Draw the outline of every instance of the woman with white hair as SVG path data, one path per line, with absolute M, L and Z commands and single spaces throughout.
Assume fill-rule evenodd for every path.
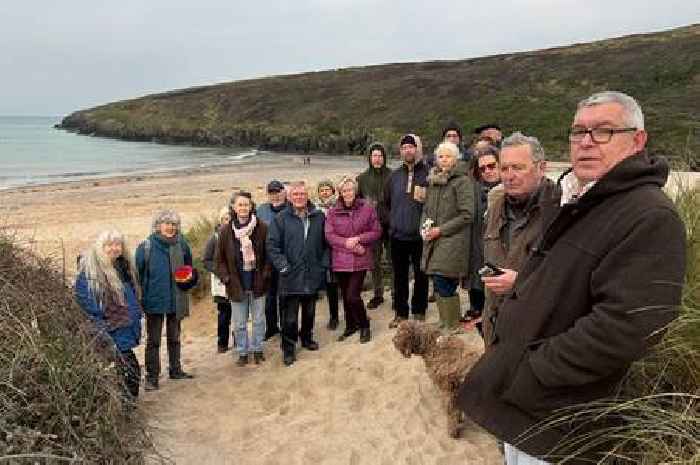
M 436 148 L 436 164 L 430 171 L 426 196 L 421 219 L 421 234 L 424 240 L 421 268 L 427 275 L 432 276 L 434 287 L 437 292 L 437 303 L 440 319 L 440 327 L 447 329 L 457 329 L 460 317 L 460 304 L 457 289 L 459 279 L 467 273 L 467 263 L 470 247 L 466 228 L 471 224 L 474 210 L 474 189 L 471 179 L 456 169 L 459 153 L 458 147 L 450 142 L 443 142 Z
M 228 207 L 223 207 L 219 212 L 217 218 L 217 223 L 214 228 L 214 231 L 206 243 L 202 259 L 205 269 L 211 273 L 211 283 L 210 288 L 212 297 L 217 306 L 218 315 L 217 326 L 217 353 L 224 353 L 228 351 L 231 318 L 232 314 L 231 304 L 227 297 L 225 286 L 216 275 L 215 264 L 215 256 L 220 234 L 220 227 L 229 223 L 230 219 L 230 212 Z
M 108 230 L 101 233 L 95 242 L 79 259 L 78 268 L 78 276 L 75 283 L 75 295 L 78 303 L 94 323 L 98 333 L 98 343 L 101 351 L 111 358 L 115 356 L 115 362 L 122 379 L 127 399 L 134 400 L 139 395 L 140 367 L 133 350 L 140 343 L 141 329 L 141 308 L 138 302 L 135 284 L 134 267 L 123 235 L 115 230 Z
M 361 295 L 362 287 L 366 273 L 374 268 L 373 248 L 375 243 L 381 236 L 381 229 L 376 211 L 372 205 L 363 199 L 357 198 L 357 183 L 354 178 L 346 177 L 338 185 L 339 197 L 335 207 L 329 210 L 325 225 L 325 237 L 331 248 L 331 266 L 336 275 L 341 292 L 345 314 L 345 330 L 339 338 L 341 341 L 349 337 L 359 330 L 361 343 L 369 342 L 371 337 L 369 321 Z
M 187 292 L 188 283 L 192 286 L 196 281 L 196 273 L 192 267 L 192 256 L 190 246 L 180 232 L 181 221 L 179 215 L 174 210 L 161 210 L 155 214 L 152 224 L 152 233 L 137 248 L 135 257 L 142 294 L 142 303 L 146 318 L 147 340 L 145 354 L 146 378 L 145 387 L 146 391 L 159 389 L 160 363 L 160 348 L 162 329 L 165 320 L 170 379 L 188 379 L 194 377 L 181 368 L 181 320 L 189 315 L 189 296 Z M 184 270 L 191 272 L 191 276 L 179 277 Z

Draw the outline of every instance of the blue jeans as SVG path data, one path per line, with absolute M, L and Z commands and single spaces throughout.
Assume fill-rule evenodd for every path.
M 265 306 L 265 297 L 255 298 L 252 292 L 245 292 L 242 302 L 231 302 L 232 312 L 234 323 L 235 342 L 237 351 L 240 356 L 246 355 L 250 352 L 263 352 L 263 343 L 266 327 L 264 308 Z M 250 314 L 252 317 L 252 337 L 248 338 L 248 331 L 247 322 Z
M 433 275 L 433 280 L 434 288 L 437 293 L 440 297 L 451 297 L 455 295 L 459 281 L 457 278 L 449 278 L 444 276 L 438 275 Z

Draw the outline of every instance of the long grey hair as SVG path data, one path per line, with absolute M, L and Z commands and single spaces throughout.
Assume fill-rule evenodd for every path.
M 106 230 L 99 234 L 98 239 L 81 255 L 78 266 L 78 272 L 84 272 L 90 291 L 100 306 L 107 292 L 112 293 L 120 305 L 125 305 L 124 296 L 124 288 L 118 272 L 110 258 L 105 253 L 104 249 L 105 245 L 117 242 L 122 244 L 122 257 L 128 262 L 128 272 L 135 287 L 137 282 L 134 273 L 135 268 L 132 256 L 122 233 L 116 230 Z

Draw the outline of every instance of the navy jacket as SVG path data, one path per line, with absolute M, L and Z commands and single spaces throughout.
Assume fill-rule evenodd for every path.
M 415 186 L 427 187 L 428 166 L 421 161 L 414 165 L 413 181 L 410 187 L 410 193 L 407 193 L 408 170 L 405 164 L 393 171 L 386 183 L 383 201 L 383 210 L 388 213 L 388 224 L 382 225 L 388 227 L 392 238 L 405 241 L 416 241 L 421 240 L 420 232 L 420 220 L 422 212 L 423 203 L 414 200 Z
M 170 264 L 169 245 L 162 240 L 157 234 L 151 234 L 146 240 L 151 242 L 148 267 L 147 271 L 145 267 L 145 241 L 138 246 L 135 255 L 135 260 L 140 283 L 143 293 L 143 308 L 146 313 L 155 314 L 175 313 L 175 283 Z M 182 235 L 177 235 L 184 253 L 184 264 L 192 267 L 192 256 L 190 247 Z
M 309 295 L 314 294 L 325 286 L 327 270 L 329 266 L 329 252 L 325 241 L 324 214 L 310 202 L 308 217 L 309 225 L 306 240 L 304 234 L 304 225 L 302 219 L 295 214 L 291 205 L 278 214 L 268 227 L 267 244 L 268 255 L 274 267 L 280 273 L 278 295 Z
M 105 321 L 104 308 L 100 305 L 98 305 L 97 300 L 90 289 L 85 274 L 81 272 L 78 276 L 75 285 L 75 296 L 78 303 L 94 323 L 98 331 L 109 336 L 113 341 L 117 348 L 122 352 L 132 349 L 139 345 L 141 334 L 141 308 L 138 302 L 134 288 L 131 283 L 124 283 L 124 297 L 127 304 L 129 316 L 129 324 L 124 327 L 118 328 L 112 331 L 108 331 Z

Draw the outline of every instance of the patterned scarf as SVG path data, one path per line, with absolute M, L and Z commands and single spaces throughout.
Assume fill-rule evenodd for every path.
M 254 250 L 253 244 L 250 237 L 257 223 L 256 215 L 252 214 L 248 224 L 237 229 L 236 226 L 235 221 L 231 221 L 232 229 L 236 238 L 241 242 L 241 250 L 244 263 L 243 268 L 244 271 L 251 271 L 255 269 L 256 260 Z

